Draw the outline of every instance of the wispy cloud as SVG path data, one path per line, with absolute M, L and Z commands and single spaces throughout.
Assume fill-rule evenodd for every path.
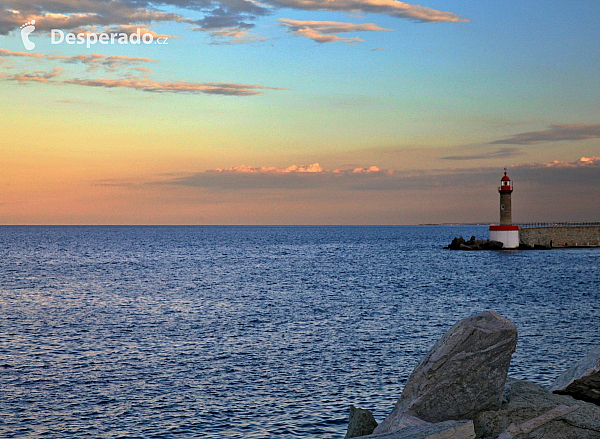
M 596 138 L 600 138 L 600 124 L 554 124 L 545 130 L 519 133 L 508 138 L 493 141 L 489 144 L 501 144 L 530 145 L 548 142 L 567 141 L 576 141 Z
M 261 2 L 254 0 L 163 0 L 158 3 L 147 0 L 112 0 L 108 1 L 90 0 L 3 0 L 0 4 L 0 34 L 4 34 L 17 30 L 25 21 L 36 20 L 37 31 L 48 31 L 54 28 L 66 30 L 83 29 L 93 33 L 99 29 L 111 29 L 115 31 L 131 32 L 133 26 L 147 28 L 153 24 L 169 22 L 184 23 L 206 30 L 232 28 L 249 29 L 255 26 L 255 21 L 260 17 L 272 14 L 278 8 L 289 8 L 308 11 L 331 11 L 351 13 L 363 13 L 384 14 L 403 19 L 427 23 L 462 22 L 469 21 L 454 12 L 447 12 L 394 0 L 265 0 Z M 200 13 L 203 17 L 199 19 L 181 15 L 187 13 L 193 17 Z M 169 12 L 176 9 L 179 13 Z
M 82 86 L 108 88 L 108 89 L 125 88 L 157 93 L 173 93 L 206 94 L 236 96 L 248 96 L 261 94 L 266 90 L 285 90 L 284 88 L 259 85 L 222 82 L 155 81 L 146 76 L 140 77 L 133 75 L 126 70 L 124 78 L 75 78 L 65 75 L 64 79 L 55 82 Z M 61 55 L 50 55 L 34 54 L 33 59 L 45 61 L 58 61 L 70 64 L 82 64 L 88 66 L 87 71 L 91 72 L 101 67 L 110 72 L 118 70 L 131 68 L 144 74 L 151 73 L 151 69 L 139 66 L 142 64 L 157 63 L 154 59 L 143 57 L 134 57 L 118 55 L 111 56 L 102 54 L 82 54 L 69 56 Z M 49 82 L 62 74 L 66 71 L 58 67 L 54 67 L 52 71 L 36 70 L 32 72 L 23 72 L 16 74 L 0 74 L 1 79 L 22 82 Z M 0 59 L 14 57 L 26 57 L 31 54 L 0 49 Z M 13 65 L 4 65 L 4 69 L 12 69 Z
M 20 57 L 39 58 L 45 58 L 45 55 L 39 53 L 29 52 L 18 52 L 0 48 L 0 57 Z
M 291 165 L 285 168 L 273 167 L 254 167 L 246 165 L 241 165 L 225 168 L 217 168 L 213 170 L 204 171 L 210 173 L 214 172 L 221 173 L 266 174 L 289 174 L 296 173 L 329 174 L 363 174 L 385 172 L 390 174 L 394 174 L 392 170 L 383 171 L 377 166 L 362 167 L 338 168 L 331 170 L 323 169 L 319 163 L 315 163 L 308 165 Z
M 309 189 L 316 189 L 360 191 L 425 191 L 438 190 L 443 191 L 449 188 L 448 181 L 453 181 L 453 187 L 458 186 L 476 191 L 487 184 L 494 189 L 501 174 L 501 169 L 494 167 L 462 168 L 404 171 L 395 171 L 372 166 L 337 169 L 325 169 L 318 162 L 310 165 L 293 165 L 285 168 L 273 167 L 255 167 L 244 165 L 222 168 L 187 174 L 160 176 L 149 184 L 176 185 L 222 191 L 273 190 L 290 190 L 299 191 Z M 521 185 L 561 185 L 562 190 L 567 191 L 575 181 L 580 187 L 600 189 L 600 157 L 583 157 L 575 161 L 557 161 L 545 163 L 524 163 L 510 166 L 511 176 L 516 176 Z
M 252 34 L 246 29 L 239 27 L 229 27 L 214 29 L 207 29 L 199 27 L 198 27 L 192 29 L 205 32 L 212 37 L 213 41 L 209 44 L 220 45 L 225 45 L 242 44 L 266 41 L 268 38 Z
M 254 167 L 246 165 L 241 165 L 225 168 L 219 168 L 205 172 L 234 173 L 318 173 L 325 172 L 318 162 L 310 165 L 292 165 L 285 168 L 271 167 Z
M 323 168 L 318 162 L 308 165 L 292 165 L 284 168 L 276 167 L 254 167 L 246 165 L 241 165 L 225 168 L 219 168 L 190 174 L 170 176 L 156 180 L 154 184 L 178 185 L 223 190 L 281 189 L 289 189 L 298 190 L 314 188 L 338 188 L 361 189 L 373 184 L 373 180 L 392 178 L 394 174 L 393 170 L 383 170 L 376 166 L 328 169 Z
M 506 158 L 521 155 L 524 153 L 521 149 L 512 147 L 514 148 L 504 148 L 494 151 L 477 154 L 469 155 L 457 155 L 451 156 L 441 157 L 442 160 L 454 160 L 461 161 L 474 160 L 485 159 L 502 158 Z
M 145 57 L 135 57 L 116 55 L 107 55 L 95 53 L 87 55 L 83 54 L 69 56 L 61 55 L 47 55 L 39 53 L 17 52 L 5 49 L 0 49 L 0 57 L 25 57 L 34 58 L 38 60 L 57 60 L 63 62 L 74 64 L 79 63 L 84 64 L 88 66 L 88 71 L 94 70 L 100 67 L 103 67 L 110 71 L 114 71 L 118 68 L 127 68 L 133 66 L 138 66 L 143 63 L 156 63 L 159 61 Z
M 445 12 L 417 5 L 410 4 L 395 0 L 331 0 L 327 1 L 319 0 L 270 0 L 269 3 L 285 7 L 304 10 L 314 10 L 333 11 L 358 13 L 379 13 L 389 15 L 398 18 L 408 19 L 413 21 L 433 23 L 442 22 L 465 22 L 470 20 L 461 17 L 457 14 L 450 12 Z
M 46 59 L 51 60 L 58 60 L 69 63 L 80 63 L 88 66 L 88 71 L 92 71 L 98 69 L 99 67 L 103 67 L 110 71 L 114 71 L 120 68 L 128 68 L 134 66 L 138 66 L 143 63 L 157 63 L 158 61 L 150 58 L 142 57 L 134 57 L 117 55 L 110 56 L 102 54 L 92 54 L 88 55 L 80 54 L 79 55 L 69 56 L 58 55 L 46 56 Z
M 264 90 L 285 90 L 281 88 L 258 85 L 254 85 L 230 83 L 202 83 L 181 81 L 175 82 L 166 82 L 154 81 L 147 78 L 137 78 L 131 77 L 124 79 L 72 79 L 64 81 L 65 83 L 83 86 L 110 88 L 127 88 L 156 93 L 168 92 L 173 93 L 188 93 L 195 94 L 199 93 L 219 95 L 242 96 L 246 96 L 262 94 Z
M 27 73 L 20 73 L 8 76 L 8 80 L 17 81 L 22 83 L 25 82 L 37 82 L 44 83 L 49 81 L 61 75 L 65 70 L 56 67 L 51 71 L 47 72 L 39 70 Z
M 184 22 L 189 23 L 193 21 L 178 14 L 160 11 L 152 8 L 150 2 L 130 0 L 95 1 L 91 0 L 36 0 L 29 1 L 13 0 L 4 0 L 0 6 L 0 34 L 4 34 L 17 29 L 22 23 L 35 19 L 37 31 L 48 31 L 54 28 L 69 30 L 91 26 L 121 26 L 137 24 L 149 24 L 159 22 Z
M 596 168 L 600 168 L 600 156 L 590 157 L 585 157 L 585 156 L 575 161 L 559 161 L 557 160 L 550 162 L 535 163 L 527 165 L 514 165 L 517 167 L 527 166 L 531 168 Z
M 359 24 L 342 22 L 326 21 L 319 21 L 297 20 L 282 18 L 278 20 L 281 24 L 289 29 L 289 31 L 295 35 L 308 38 L 319 43 L 337 42 L 352 43 L 365 41 L 357 37 L 347 38 L 340 37 L 334 34 L 343 33 L 369 31 L 391 31 L 391 29 L 386 29 L 378 26 L 372 23 L 365 23 Z

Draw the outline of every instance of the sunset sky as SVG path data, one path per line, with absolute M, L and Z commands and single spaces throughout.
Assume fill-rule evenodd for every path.
M 566 221 L 600 221 L 600 1 L 427 1 L 416 4 L 390 0 L 109 0 L 0 0 L 0 224 L 403 224 L 498 221 L 498 187 L 504 166 L 514 181 L 513 220 L 517 222 Z M 138 28 L 169 44 L 94 44 L 88 49 L 85 45 L 51 44 L 50 29 L 59 29 L 66 33 L 135 32 Z M 25 49 L 19 27 L 34 19 L 35 27 L 29 38 L 36 48 Z

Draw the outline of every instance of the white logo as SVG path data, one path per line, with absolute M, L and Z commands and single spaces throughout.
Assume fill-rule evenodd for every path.
M 147 33 L 141 34 L 139 27 L 135 33 L 128 34 L 124 32 L 98 33 L 74 33 L 70 32 L 65 34 L 62 30 L 56 29 L 51 29 L 51 44 L 56 45 L 61 43 L 82 45 L 85 44 L 88 49 L 93 45 L 98 43 L 102 45 L 113 44 L 156 44 L 167 45 L 168 37 L 160 36 L 155 39 L 153 33 Z
M 111 44 L 152 44 L 167 45 L 168 36 L 157 35 L 155 40 L 155 34 L 148 32 L 142 34 L 139 27 L 135 33 L 117 32 L 105 33 L 107 32 L 95 33 L 88 32 L 74 34 L 76 33 L 69 32 L 65 34 L 62 30 L 56 29 L 51 29 L 51 44 L 55 45 L 60 43 L 83 45 L 85 44 L 88 49 L 93 45 L 98 43 L 102 45 Z M 20 26 L 22 40 L 24 45 L 27 50 L 32 50 L 37 46 L 33 42 L 29 40 L 29 36 L 35 29 L 35 20 L 32 20 Z
M 31 20 L 31 21 L 26 23 L 21 26 L 21 35 L 23 43 L 27 51 L 28 50 L 33 50 L 35 47 L 35 43 L 34 43 L 29 40 L 29 36 L 35 29 L 35 20 Z

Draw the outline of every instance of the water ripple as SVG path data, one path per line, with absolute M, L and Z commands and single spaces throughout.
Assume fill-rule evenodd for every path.
M 511 366 L 511 374 L 545 384 L 551 383 L 567 366 L 600 341 L 600 252 L 594 249 L 541 252 L 451 252 L 440 249 L 455 236 L 486 235 L 485 227 L 0 227 L 0 349 L 0 436 L 10 438 L 85 437 L 126 438 L 264 438 L 276 435 L 283 438 L 343 437 L 349 403 L 371 408 L 379 421 L 391 410 L 416 362 L 455 321 L 483 309 L 494 309 L 518 324 L 520 341 Z

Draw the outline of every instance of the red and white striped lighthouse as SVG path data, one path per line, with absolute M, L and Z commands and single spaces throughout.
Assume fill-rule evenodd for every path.
M 504 170 L 504 175 L 501 180 L 501 184 L 498 188 L 500 195 L 500 224 L 496 225 L 490 225 L 489 229 L 490 233 L 490 240 L 498 241 L 503 243 L 503 248 L 518 248 L 519 244 L 519 229 L 518 225 L 512 225 L 512 216 L 511 195 L 513 191 L 513 187 L 512 182 L 508 176 L 506 168 Z

